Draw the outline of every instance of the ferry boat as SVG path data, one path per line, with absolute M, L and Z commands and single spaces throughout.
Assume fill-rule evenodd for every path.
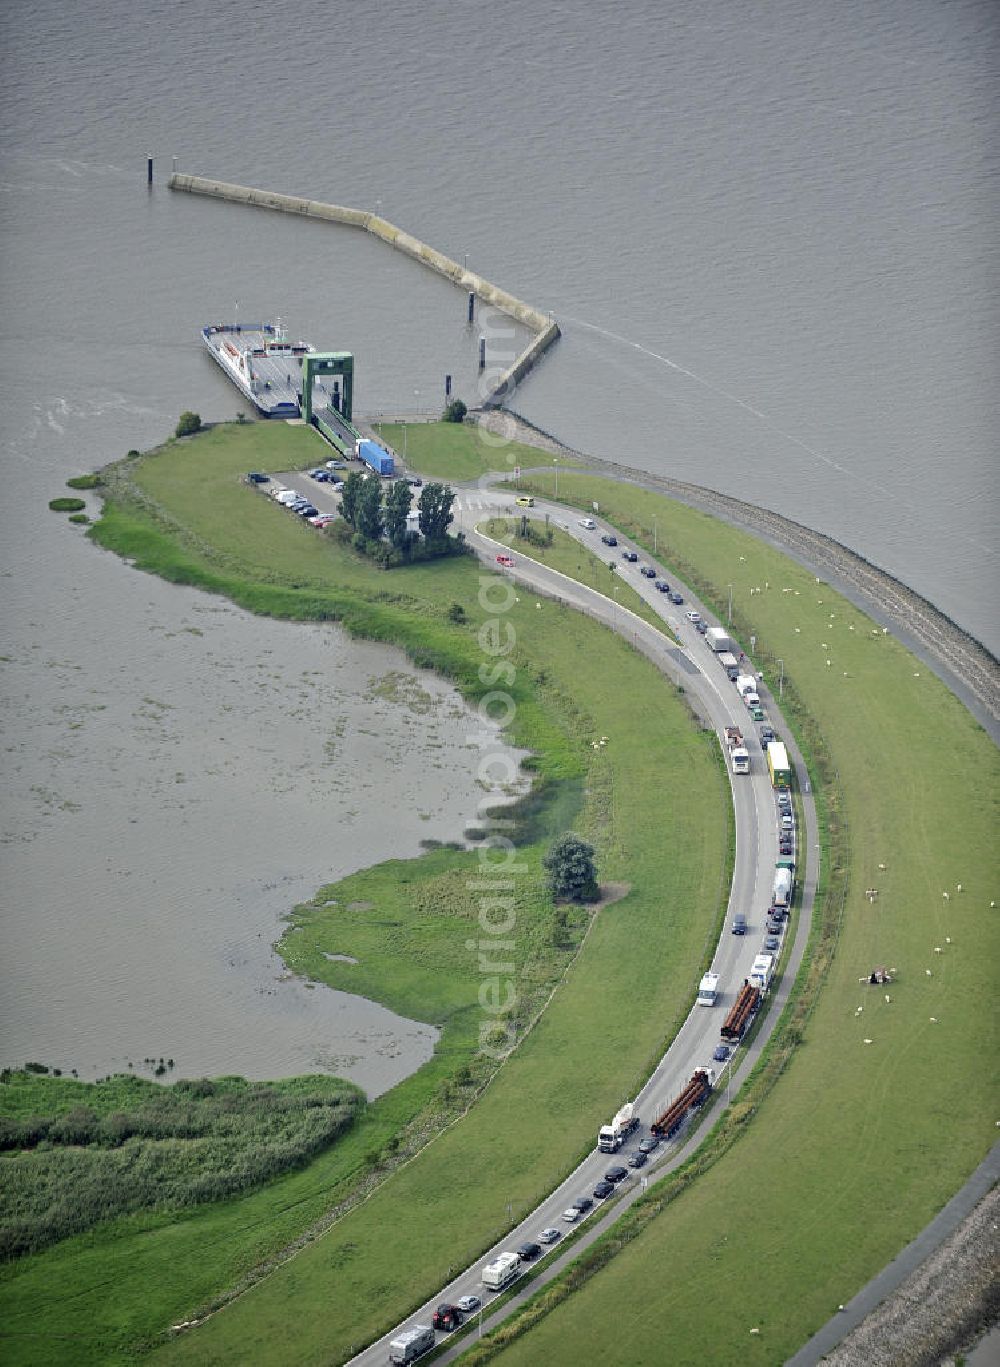
M 237 387 L 265 417 L 296 418 L 300 416 L 301 372 L 302 358 L 316 349 L 308 342 L 290 341 L 280 321 L 239 324 L 210 324 L 202 327 L 202 338 L 210 353 Z

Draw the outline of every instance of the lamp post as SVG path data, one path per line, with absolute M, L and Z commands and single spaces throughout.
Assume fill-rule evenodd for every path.
M 731 583 L 727 585 L 728 589 L 728 625 L 731 625 L 732 619 L 733 586 Z
M 657 517 L 654 513 L 653 518 L 653 554 L 656 555 L 657 551 Z
M 557 500 L 558 497 L 558 460 L 554 458 L 554 495 Z
M 783 659 L 779 658 L 778 663 L 780 668 L 779 677 L 779 701 L 783 695 Z

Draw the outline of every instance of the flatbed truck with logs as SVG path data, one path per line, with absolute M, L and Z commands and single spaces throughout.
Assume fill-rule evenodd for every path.
M 727 1016 L 720 1032 L 722 1039 L 730 1043 L 738 1043 L 746 1032 L 757 1010 L 761 996 L 760 989 L 745 981 L 732 1008 Z
M 703 1104 L 710 1094 L 714 1080 L 714 1071 L 709 1068 L 699 1068 L 694 1073 L 682 1091 L 650 1126 L 651 1133 L 660 1138 L 669 1138 L 675 1134 L 689 1114 Z

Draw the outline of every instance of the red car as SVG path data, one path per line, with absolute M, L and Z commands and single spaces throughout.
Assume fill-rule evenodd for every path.
M 505 568 L 513 568 L 514 564 L 513 556 L 502 554 L 501 555 L 497 555 L 496 560 L 498 564 Z

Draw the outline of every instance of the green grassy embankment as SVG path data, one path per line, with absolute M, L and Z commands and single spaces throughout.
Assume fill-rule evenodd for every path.
M 519 466 L 537 466 L 547 458 L 536 449 L 516 442 L 506 442 L 494 434 L 469 424 L 433 423 L 385 423 L 376 425 L 376 430 L 393 449 L 402 456 L 405 450 L 407 465 L 428 478 L 465 483 L 491 471 L 509 473 Z
M 590 1359 L 619 1364 L 660 1361 L 665 1343 L 675 1363 L 704 1362 L 707 1306 L 711 1306 L 711 1361 L 743 1364 L 784 1360 L 929 1221 L 994 1143 L 997 1097 L 996 1028 L 991 981 L 997 957 L 997 752 L 981 728 L 927 668 L 827 585 L 753 538 L 666 499 L 613 483 L 560 474 L 560 494 L 582 508 L 598 497 L 603 515 L 648 547 L 655 512 L 661 563 L 690 582 L 725 619 L 729 582 L 734 588 L 734 628 L 746 649 L 755 633 L 757 656 L 774 688 L 783 661 L 786 706 L 803 738 L 824 746 L 835 768 L 835 803 L 846 819 L 848 889 L 834 959 L 815 1007 L 801 1023 L 802 1042 L 738 1143 L 694 1184 L 677 1183 L 677 1197 L 652 1219 L 635 1218 L 627 1241 L 616 1234 L 563 1285 L 540 1294 L 528 1332 L 499 1354 L 504 1363 Z M 896 981 L 885 990 L 858 981 L 877 963 L 896 969 Z M 551 479 L 534 478 L 534 492 L 551 492 Z
M 674 692 L 646 661 L 594 625 L 551 603 L 513 605 L 516 716 L 510 737 L 537 752 L 538 795 L 524 807 L 513 948 L 521 1013 L 545 995 L 571 957 L 584 918 L 559 928 L 541 888 L 539 858 L 548 834 L 572 822 L 599 845 L 602 877 L 633 884 L 630 896 L 601 912 L 541 1021 L 469 1111 L 325 1236 L 235 1305 L 165 1350 L 168 1356 L 285 1363 L 346 1354 L 360 1335 L 374 1333 L 439 1284 L 453 1258 L 473 1256 L 589 1146 L 595 1121 L 633 1089 L 682 1014 L 722 917 L 730 846 L 726 784 L 714 739 L 696 728 Z M 432 1132 L 470 1103 L 483 1073 L 473 1052 L 481 1013 L 477 909 L 466 884 L 476 853 L 438 850 L 423 859 L 366 870 L 323 892 L 294 915 L 297 929 L 284 944 L 291 963 L 338 987 L 364 991 L 394 1008 L 443 1025 L 441 1046 L 427 1067 L 369 1107 L 355 1129 L 307 1168 L 243 1199 L 199 1209 L 132 1216 L 7 1267 L 3 1271 L 4 1347 L 7 1361 L 95 1363 L 128 1360 L 139 1343 L 204 1306 L 296 1236 L 358 1184 L 400 1141 Z M 163 577 L 222 593 L 257 611 L 301 619 L 341 619 L 363 635 L 395 641 L 458 682 L 472 701 L 481 693 L 479 566 L 465 559 L 382 574 L 237 481 L 241 469 L 292 469 L 316 459 L 305 430 L 263 426 L 219 429 L 107 473 L 112 496 L 93 538 Z M 454 601 L 468 613 L 464 626 L 447 620 Z M 330 962 L 326 954 L 349 954 L 360 963 Z

